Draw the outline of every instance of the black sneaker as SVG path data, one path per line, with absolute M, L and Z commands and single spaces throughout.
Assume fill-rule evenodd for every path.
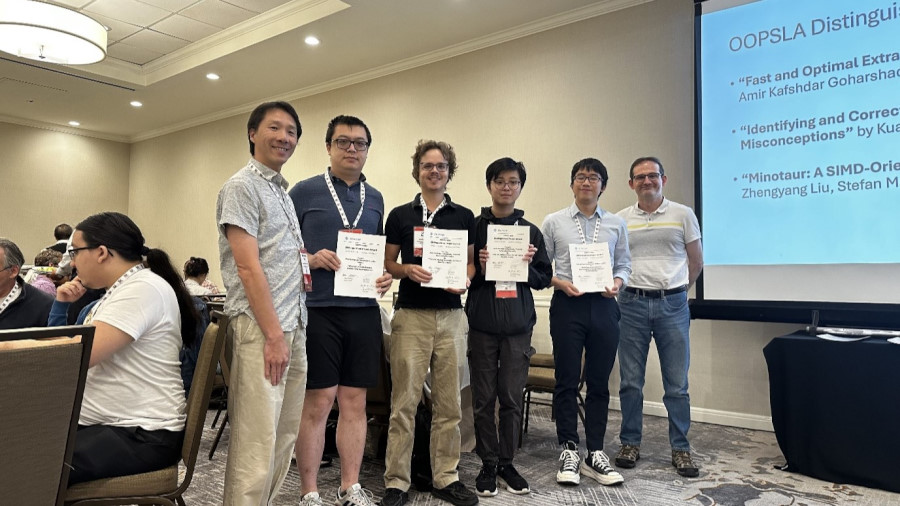
M 498 466 L 497 475 L 502 483 L 505 483 L 507 491 L 508 491 L 514 494 L 528 494 L 530 491 L 528 483 L 517 471 L 511 463 L 510 464 Z
M 623 444 L 619 450 L 615 457 L 615 465 L 622 468 L 634 468 L 636 464 L 636 461 L 640 459 L 640 450 L 639 446 L 633 445 Z
M 409 501 L 408 493 L 396 488 L 387 488 L 383 497 L 380 503 L 381 506 L 403 506 Z
M 479 496 L 490 497 L 497 495 L 497 466 L 491 463 L 484 463 L 476 479 L 476 492 Z
M 558 484 L 577 485 L 580 483 L 579 467 L 581 461 L 577 446 L 574 442 L 568 441 L 563 444 L 563 448 L 559 458 L 560 464 L 556 479 Z
M 434 497 L 448 502 L 456 506 L 474 506 L 479 502 L 477 496 L 463 485 L 460 481 L 455 481 L 446 487 L 441 489 L 433 488 L 431 493 Z
M 672 464 L 676 469 L 677 473 L 681 476 L 686 477 L 697 477 L 699 474 L 699 468 L 693 463 L 690 451 L 676 450 L 672 450 Z
M 621 474 L 614 470 L 611 466 L 607 455 L 602 450 L 596 450 L 591 452 L 581 465 L 581 473 L 596 480 L 603 485 L 613 485 L 623 483 L 624 479 Z

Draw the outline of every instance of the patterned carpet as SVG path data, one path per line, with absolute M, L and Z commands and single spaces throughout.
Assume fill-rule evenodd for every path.
M 554 482 L 559 452 L 556 444 L 555 429 L 547 408 L 535 407 L 532 411 L 532 421 L 523 445 L 515 460 L 516 467 L 530 484 L 533 493 L 523 496 L 510 495 L 502 489 L 496 497 L 479 499 L 484 506 L 531 505 L 537 506 L 664 505 L 748 505 L 759 506 L 782 505 L 877 505 L 900 504 L 900 495 L 853 485 L 840 485 L 773 469 L 784 462 L 773 433 L 695 423 L 690 434 L 695 462 L 702 468 L 698 478 L 688 479 L 678 476 L 671 465 L 666 419 L 645 416 L 641 459 L 633 470 L 620 470 L 626 483 L 613 487 L 604 487 L 584 477 L 579 487 L 563 487 Z M 209 428 L 214 412 L 210 411 L 194 479 L 185 496 L 188 505 L 220 505 L 228 441 L 227 429 L 212 461 L 206 458 L 216 431 Z M 370 457 L 368 452 L 362 467 L 361 483 L 379 499 L 383 493 L 383 462 Z M 295 505 L 299 502 L 299 480 L 295 467 L 289 474 L 274 506 Z M 321 470 L 319 480 L 320 492 L 326 500 L 332 498 L 339 481 L 339 460 L 335 458 L 333 466 Z M 472 487 L 481 462 L 474 453 L 463 453 L 460 462 L 460 476 L 463 483 Z M 618 448 L 619 411 L 611 411 L 607 439 L 607 452 L 612 456 Z M 410 490 L 410 503 L 416 506 L 448 506 L 428 494 Z

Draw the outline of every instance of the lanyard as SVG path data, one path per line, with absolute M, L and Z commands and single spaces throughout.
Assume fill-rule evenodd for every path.
M 581 240 L 582 244 L 587 244 L 586 239 L 582 225 L 577 215 L 581 213 L 576 213 L 575 218 L 578 230 Z M 591 244 L 597 243 L 599 237 L 600 221 L 599 216 L 594 228 L 593 233 Z M 585 222 L 589 221 L 588 217 Z
M 429 218 L 427 206 L 422 195 L 420 193 L 419 197 L 421 206 L 423 210 L 422 215 L 422 222 L 425 227 L 430 227 L 433 220 L 438 212 L 445 206 L 446 202 L 446 198 L 440 203 L 433 213 L 431 213 Z
M 121 276 L 116 281 L 106 292 L 99 302 L 93 306 L 89 313 L 84 320 L 83 324 L 87 325 L 92 321 L 94 316 L 100 307 L 119 286 L 128 278 L 134 274 L 144 269 L 144 265 L 139 263 L 132 267 Z
M 302 249 L 304 244 L 300 233 L 295 224 L 295 220 L 291 218 L 291 213 L 288 212 L 285 202 L 285 198 L 286 192 L 280 186 L 266 178 L 264 174 L 251 162 L 248 165 L 269 184 L 270 189 L 272 190 L 279 199 L 282 209 L 288 221 L 289 227 L 298 244 L 298 249 Z M 278 185 L 278 189 L 274 188 Z
M 353 223 L 349 222 L 339 198 L 338 197 L 330 176 L 327 169 L 324 176 L 327 185 L 340 216 L 345 229 L 356 229 L 364 210 L 365 194 L 365 183 L 361 180 L 359 181 L 360 187 L 360 209 Z
M 0 304 L 0 313 L 2 313 L 18 296 L 22 289 L 17 281 L 8 295 L 4 299 Z

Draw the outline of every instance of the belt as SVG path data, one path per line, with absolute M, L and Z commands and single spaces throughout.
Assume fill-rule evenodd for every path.
M 678 293 L 685 292 L 688 288 L 686 284 L 679 287 L 668 289 L 658 289 L 654 290 L 637 288 L 629 286 L 624 289 L 627 292 L 635 294 L 639 296 L 660 298 Z

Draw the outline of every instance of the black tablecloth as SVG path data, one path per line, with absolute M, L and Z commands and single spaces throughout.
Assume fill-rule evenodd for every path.
M 900 345 L 889 343 L 883 338 L 870 338 L 862 341 L 845 343 L 833 342 L 798 333 L 774 338 L 764 349 L 769 372 L 772 419 L 778 443 L 787 461 L 788 470 L 831 482 L 854 484 L 900 492 Z

